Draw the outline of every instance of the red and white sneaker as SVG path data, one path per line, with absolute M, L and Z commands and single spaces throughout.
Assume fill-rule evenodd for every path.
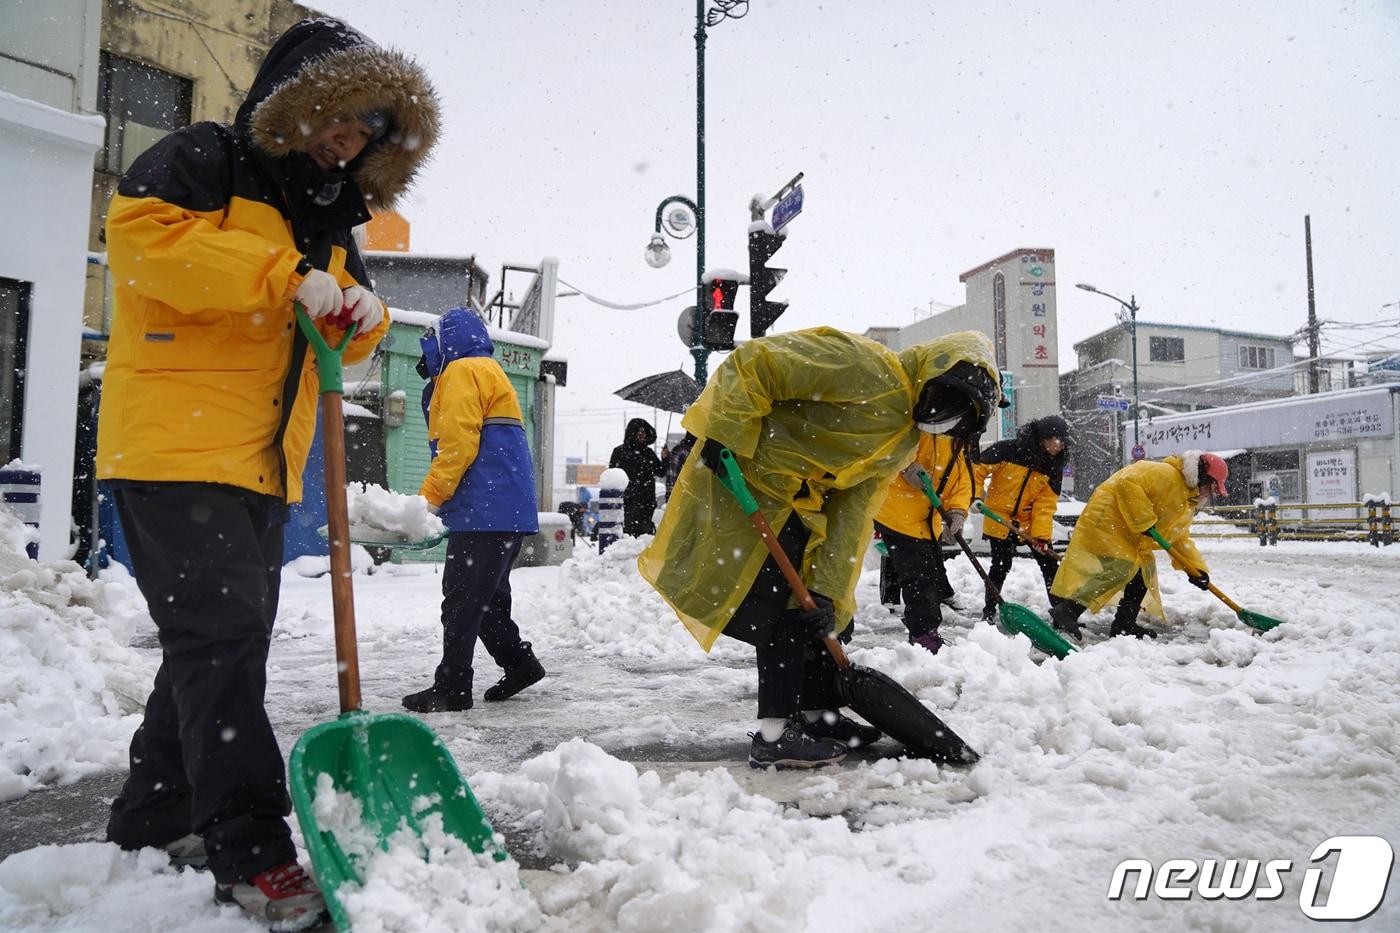
M 277 931 L 294 931 L 306 929 L 329 918 L 323 896 L 316 884 L 296 861 L 264 871 L 243 882 L 226 884 L 218 882 L 215 887 L 215 899 L 218 903 L 239 905 L 246 912 L 269 924 L 270 928 Z

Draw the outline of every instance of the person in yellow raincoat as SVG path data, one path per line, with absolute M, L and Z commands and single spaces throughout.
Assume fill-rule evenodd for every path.
M 1021 428 L 1015 437 L 993 444 L 980 454 L 974 484 L 977 495 L 984 498 L 986 506 L 1007 520 L 1036 543 L 1030 550 L 1041 571 L 1048 593 L 1056 573 L 1057 564 L 1050 550 L 1053 518 L 1059 499 L 1065 462 L 1068 456 L 1070 433 L 1068 423 L 1061 416 L 1051 415 L 1034 420 Z M 988 540 L 992 557 L 982 619 L 991 623 L 996 615 L 998 601 L 993 589 L 999 591 L 1011 568 L 1022 539 L 1005 526 L 986 517 L 982 525 L 983 536 Z
M 944 643 L 938 630 L 942 623 L 941 600 L 950 590 L 940 542 L 960 532 L 971 500 L 972 486 L 968 464 L 968 441 L 946 435 L 921 433 L 913 465 L 927 472 L 950 520 L 947 527 L 925 492 L 916 473 L 903 472 L 890 484 L 883 504 L 875 520 L 875 528 L 888 552 L 887 560 L 905 606 L 903 621 L 909 633 L 909 642 L 936 654 Z
M 701 441 L 683 469 L 654 540 L 638 558 L 638 567 L 706 651 L 722 633 L 756 646 L 760 720 L 749 755 L 753 767 L 809 767 L 841 760 L 848 746 L 873 741 L 880 733 L 837 714 L 836 669 L 818 640 L 823 634 L 848 626 L 855 608 L 854 591 L 876 514 L 892 479 L 913 458 L 921 431 L 956 435 L 974 443 L 1002 398 L 992 345 L 983 334 L 962 332 L 896 352 L 867 339 L 825 326 L 752 340 L 735 350 L 720 366 L 681 424 Z M 715 472 L 723 447 L 732 451 L 753 495 L 819 604 L 814 611 L 793 610 L 790 589 L 758 534 Z
M 1188 451 L 1159 461 L 1141 460 L 1117 471 L 1093 492 L 1077 524 L 1050 591 L 1059 600 L 1051 609 L 1053 627 L 1082 641 L 1082 627 L 1078 620 L 1086 609 L 1097 612 L 1119 591 L 1123 592 L 1109 635 L 1156 638 L 1156 633 L 1136 623 L 1137 614 L 1144 605 L 1152 615 L 1163 617 L 1154 552 L 1161 548 L 1145 533 L 1153 527 L 1173 546 L 1169 553 L 1173 567 L 1187 572 L 1190 583 L 1204 590 L 1209 584 L 1208 568 L 1188 534 L 1195 511 L 1210 503 L 1212 495 L 1224 496 L 1228 470 L 1224 460 L 1215 454 Z

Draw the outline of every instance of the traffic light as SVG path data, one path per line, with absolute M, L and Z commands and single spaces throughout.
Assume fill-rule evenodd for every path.
M 775 233 L 756 224 L 749 232 L 750 292 L 750 312 L 751 338 L 763 337 L 768 329 L 786 309 L 789 304 L 785 301 L 768 301 L 767 296 L 782 281 L 787 269 L 769 267 L 767 264 L 785 241 L 785 233 Z
M 706 311 L 702 327 L 702 345 L 709 350 L 734 350 L 734 334 L 739 314 L 733 310 L 740 282 L 736 280 L 716 278 L 704 283 Z

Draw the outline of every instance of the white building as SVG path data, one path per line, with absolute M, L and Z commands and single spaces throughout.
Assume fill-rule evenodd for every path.
M 898 350 L 954 332 L 970 330 L 986 333 L 992 340 L 1007 393 L 1014 405 L 1003 411 L 1000 424 L 983 439 L 987 441 L 1013 434 L 1017 427 L 1037 418 L 1060 413 L 1054 249 L 1016 249 L 959 275 L 967 296 L 964 303 L 903 328 L 879 327 L 869 329 L 866 335 Z
M 48 0 L 44 3 L 0 3 L 0 201 L 7 221 L 0 225 L 0 466 L 16 458 L 41 471 L 40 558 L 53 560 L 67 555 L 70 539 L 73 460 L 93 159 L 103 141 L 104 119 L 95 115 L 101 0 Z

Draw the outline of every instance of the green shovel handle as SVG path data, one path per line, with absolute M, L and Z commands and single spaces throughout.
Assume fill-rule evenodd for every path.
M 940 497 L 934 489 L 930 474 L 924 470 L 920 470 L 919 475 L 920 483 L 925 494 L 928 497 L 934 508 L 941 511 L 943 505 Z
M 299 328 L 307 338 L 313 349 L 315 355 L 321 394 L 334 393 L 343 393 L 343 370 L 341 360 L 345 349 L 357 331 L 358 324 L 352 323 L 337 346 L 333 348 L 328 345 L 300 302 L 294 302 L 294 308 Z
M 1015 530 L 1009 521 L 985 505 L 985 503 L 978 501 L 975 507 L 985 516 L 992 519 L 993 521 L 1010 529 Z
M 720 453 L 720 459 L 724 472 L 718 475 L 719 480 L 735 498 L 744 514 L 748 517 L 758 511 L 758 504 L 750 492 L 734 455 L 728 448 L 722 447 Z

